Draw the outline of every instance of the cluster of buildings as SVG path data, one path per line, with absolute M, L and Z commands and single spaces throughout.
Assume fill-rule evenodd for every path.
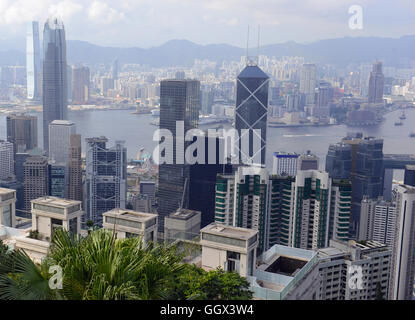
M 162 241 L 191 243 L 200 249 L 188 261 L 209 270 L 219 267 L 246 276 L 256 299 L 391 299 L 396 300 L 411 299 L 415 273 L 415 181 L 415 156 L 383 154 L 383 139 L 352 134 L 329 146 L 324 170 L 320 170 L 319 159 L 310 152 L 299 154 L 282 151 L 274 152 L 272 172 L 265 167 L 267 125 L 285 94 L 284 109 L 293 114 L 298 113 L 298 119 L 310 116 L 320 119 L 328 117 L 335 92 L 328 82 L 317 80 L 317 66 L 298 59 L 285 59 L 278 65 L 266 57 L 227 64 L 218 75 L 220 81 L 211 87 L 202 81 L 187 78 L 217 68 L 206 61 L 198 61 L 194 73 L 172 70 L 174 78 L 157 83 L 154 75 L 144 79 L 155 89 L 154 97 L 159 96 L 160 129 L 170 130 L 174 143 L 171 149 L 160 150 L 164 158 L 174 161 L 159 164 L 157 181 L 140 181 L 129 194 L 127 183 L 127 152 L 123 141 L 116 141 L 110 148 L 106 136 L 86 138 L 85 159 L 82 158 L 81 136 L 76 133 L 76 125 L 67 119 L 68 93 L 72 102 L 82 104 L 89 100 L 89 70 L 83 67 L 71 68 L 72 82 L 68 81 L 64 27 L 60 20 L 52 18 L 45 23 L 42 86 L 38 83 L 40 66 L 35 41 L 30 42 L 32 50 L 27 90 L 31 98 L 43 100 L 43 150 L 38 148 L 37 117 L 16 113 L 7 117 L 7 141 L 0 142 L 0 239 L 14 247 L 24 249 L 34 261 L 39 261 L 47 254 L 53 232 L 58 227 L 87 237 L 87 226 L 92 224 L 116 232 L 118 238 L 141 236 L 144 242 Z M 226 147 L 227 135 L 206 136 L 200 129 L 198 139 L 204 139 L 206 148 L 197 158 L 205 161 L 189 162 L 182 152 L 193 142 L 184 140 L 183 134 L 199 127 L 199 114 L 219 112 L 214 103 L 220 91 L 223 104 L 233 102 L 236 153 L 229 153 Z M 110 74 L 100 79 L 101 94 L 115 97 L 132 83 L 119 75 L 120 65 L 114 60 Z M 384 79 L 381 62 L 376 62 L 369 76 L 368 104 L 383 104 Z M 394 169 L 405 169 L 405 182 L 393 187 L 392 178 Z M 275 85 L 269 74 L 284 82 L 284 94 Z M 245 66 L 234 81 L 229 81 L 243 62 Z M 32 40 L 38 35 L 36 24 L 32 24 Z M 139 98 L 136 89 L 130 89 L 134 100 Z M 298 81 L 298 85 L 284 81 Z

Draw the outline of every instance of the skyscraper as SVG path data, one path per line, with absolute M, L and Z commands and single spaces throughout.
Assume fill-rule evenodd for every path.
M 90 72 L 89 68 L 85 66 L 79 67 L 72 67 L 72 83 L 71 87 L 72 91 L 72 104 L 83 104 L 87 103 L 89 99 L 90 89 Z
M 114 146 L 110 148 L 105 147 L 108 140 L 106 137 L 101 137 L 97 138 L 87 138 L 86 163 L 86 209 L 87 219 L 92 221 L 98 225 L 102 225 L 102 214 L 107 211 L 117 208 L 125 208 L 126 202 L 127 185 L 126 181 L 127 177 L 127 152 L 123 141 L 116 141 Z
M 373 68 L 370 74 L 369 81 L 368 102 L 371 103 L 382 103 L 383 101 L 384 80 L 384 76 L 382 72 L 382 62 L 377 61 L 373 64 Z
M 33 21 L 27 24 L 26 50 L 26 60 L 27 98 L 30 100 L 38 101 L 41 97 L 41 70 L 40 53 L 39 30 L 39 26 L 37 21 Z
M 185 163 L 184 156 L 184 151 L 188 143 L 184 141 L 184 134 L 191 129 L 197 128 L 199 116 L 200 102 L 200 82 L 196 80 L 162 80 L 160 86 L 160 129 L 168 129 L 172 134 L 174 143 L 172 155 L 168 155 L 168 151 L 166 151 L 166 157 L 172 156 L 173 164 L 159 164 L 158 191 L 158 211 L 159 219 L 158 227 L 160 232 L 164 232 L 164 218 L 178 209 L 181 204 L 183 208 L 187 208 L 189 201 L 189 186 L 190 170 L 189 165 Z M 176 132 L 176 125 L 180 126 L 183 123 L 183 132 Z
M 50 171 L 47 158 L 42 156 L 30 156 L 24 164 L 24 196 L 23 194 L 24 202 L 24 210 L 29 211 L 31 210 L 31 200 L 36 199 L 40 197 L 45 196 L 49 194 L 49 171 Z
M 314 102 L 314 98 L 316 83 L 316 68 L 315 64 L 304 64 L 301 69 L 300 76 L 300 93 L 301 93 L 305 95 L 305 103 L 308 104 L 313 104 Z
M 326 158 L 325 170 L 329 173 L 330 177 L 334 179 L 350 179 L 352 158 L 351 150 L 351 146 L 347 143 L 339 142 L 341 143 L 331 144 L 330 146 Z
M 265 166 L 266 146 L 267 115 L 268 111 L 268 97 L 269 77 L 256 65 L 250 63 L 241 71 L 237 78 L 237 84 L 235 116 L 235 129 L 238 131 L 239 139 L 237 144 L 239 149 L 239 161 L 245 164 L 249 164 L 250 162 Z
M 361 205 L 364 196 L 366 196 L 370 199 L 376 199 L 383 194 L 383 139 L 376 139 L 372 137 L 368 137 L 361 140 L 357 149 L 355 169 L 353 172 L 353 163 L 352 167 L 351 179 L 352 183 L 352 222 L 351 229 L 352 235 L 356 236 L 359 232 L 360 215 Z
M 21 152 L 25 152 L 26 150 L 30 150 L 38 146 L 38 138 L 37 121 L 37 117 L 22 114 L 16 115 L 17 114 L 7 115 L 7 141 L 13 143 L 15 153 Z
M 361 207 L 360 222 L 359 235 L 358 240 L 374 240 L 386 244 L 390 247 L 393 247 L 395 237 L 396 221 L 396 206 L 395 202 L 391 202 L 385 201 L 381 198 L 377 199 L 368 199 L 366 196 L 362 201 Z
M 315 155 L 310 153 L 312 152 L 308 151 L 306 152 L 308 153 L 303 154 L 298 157 L 298 170 L 318 170 L 319 168 L 319 158 Z
M 70 121 L 66 120 L 53 120 L 49 125 L 49 137 L 50 135 L 49 144 L 49 159 L 57 163 L 66 165 L 69 163 L 70 145 L 70 136 L 76 133 L 76 128 L 74 123 Z
M 6 179 L 14 176 L 14 157 L 13 144 L 9 142 L 1 140 L 0 141 L 0 180 L 4 180 Z
M 82 170 L 81 147 L 81 135 L 77 134 L 71 134 L 70 139 L 69 165 L 69 184 L 68 199 L 82 201 L 83 197 L 82 194 Z
M 66 47 L 65 32 L 63 22 L 57 18 L 49 18 L 44 26 L 43 41 L 44 58 L 43 63 L 43 147 L 48 153 L 49 143 L 49 123 L 55 120 L 63 120 L 67 119 L 67 78 Z
M 407 185 L 415 187 L 415 165 L 406 165 L 405 168 L 404 180 L 404 184 Z
M 415 271 L 415 257 L 414 253 L 415 247 L 415 188 L 410 186 L 401 185 L 397 187 L 396 208 L 396 215 L 395 236 L 393 248 L 392 265 L 392 269 L 390 282 L 389 299 L 394 300 L 412 300 L 413 294 L 413 287 Z

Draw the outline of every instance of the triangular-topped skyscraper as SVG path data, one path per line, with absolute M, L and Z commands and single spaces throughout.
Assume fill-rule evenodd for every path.
M 268 75 L 261 70 L 256 64 L 249 62 L 245 68 L 240 73 L 237 78 L 236 106 L 235 111 L 235 128 L 238 132 L 239 136 L 239 142 L 238 142 L 240 162 L 244 164 L 253 164 L 265 166 L 267 117 L 268 107 L 268 93 L 269 79 Z M 244 143 L 249 136 L 249 153 L 248 150 L 248 144 Z

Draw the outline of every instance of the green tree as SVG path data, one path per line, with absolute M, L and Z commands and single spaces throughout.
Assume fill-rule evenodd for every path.
M 206 300 L 248 300 L 252 299 L 252 293 L 249 289 L 249 284 L 246 279 L 235 272 L 226 272 L 219 268 L 208 272 L 193 265 L 186 265 L 186 272 L 179 276 L 176 283 L 177 287 L 175 291 L 177 295 L 175 299 Z
M 65 299 L 88 300 L 149 299 L 252 299 L 252 294 L 249 290 L 249 283 L 237 274 L 218 270 L 207 272 L 195 266 L 182 263 L 184 254 L 179 252 L 177 247 L 164 244 L 149 244 L 144 247 L 141 238 L 116 239 L 115 233 L 102 229 L 93 230 L 86 238 L 79 236 L 74 236 L 62 229 L 57 229 L 54 233 L 49 253 L 40 266 L 36 264 L 21 250 L 11 251 L 5 246 L 0 246 L 0 299 Z M 48 272 L 50 267 L 58 265 L 63 269 L 62 289 L 52 291 L 49 287 L 49 278 L 53 275 Z

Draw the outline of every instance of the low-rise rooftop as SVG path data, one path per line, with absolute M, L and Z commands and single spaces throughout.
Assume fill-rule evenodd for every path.
M 247 240 L 256 235 L 257 231 L 250 229 L 229 226 L 213 223 L 201 229 L 201 232 L 206 233 L 214 234 L 234 238 Z
M 192 210 L 186 209 L 179 209 L 175 212 L 172 213 L 167 217 L 170 218 L 184 220 L 188 220 L 197 215 L 202 213 L 199 211 Z
M 49 196 L 44 196 L 46 197 L 43 197 L 32 200 L 32 202 L 37 204 L 46 205 L 65 208 L 74 206 L 75 205 L 81 204 L 81 201 L 72 200 Z
M 102 214 L 105 216 L 110 216 L 118 218 L 124 218 L 129 220 L 133 220 L 141 222 L 143 222 L 151 220 L 157 217 L 157 215 L 155 214 L 141 212 L 125 209 L 116 208 Z

